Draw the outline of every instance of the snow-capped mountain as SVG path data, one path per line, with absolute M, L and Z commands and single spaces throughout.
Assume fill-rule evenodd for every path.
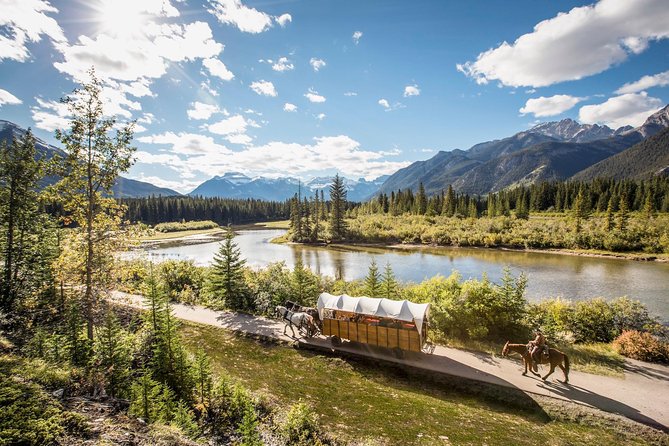
M 581 124 L 571 119 L 564 119 L 560 121 L 548 122 L 539 124 L 530 129 L 529 132 L 542 134 L 556 139 L 561 141 L 570 142 L 588 142 L 608 138 L 615 135 L 617 131 L 614 130 L 605 125 L 601 126 L 596 124 Z
M 316 177 L 303 183 L 298 179 L 290 177 L 276 178 L 276 179 L 261 177 L 252 178 L 239 172 L 228 172 L 223 175 L 214 177 L 204 182 L 188 195 L 195 196 L 233 198 L 252 198 L 273 201 L 284 201 L 299 192 L 303 196 L 312 196 L 317 191 L 323 190 L 327 200 L 330 185 L 333 177 Z M 383 176 L 369 182 L 363 178 L 356 180 L 344 178 L 344 183 L 347 190 L 347 200 L 352 201 L 363 201 L 374 195 L 388 176 Z

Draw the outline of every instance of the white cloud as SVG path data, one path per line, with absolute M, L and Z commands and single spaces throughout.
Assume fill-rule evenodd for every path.
M 528 99 L 524 107 L 519 110 L 522 115 L 531 113 L 536 117 L 546 117 L 558 115 L 574 107 L 578 103 L 583 100 L 583 98 L 566 95 L 555 95 L 550 97 L 543 97 Z
M 45 35 L 57 44 L 67 41 L 62 30 L 54 18 L 48 16 L 47 13 L 58 13 L 57 9 L 50 5 L 48 1 L 38 0 L 22 0 L 18 1 L 6 0 L 0 0 L 0 29 L 5 28 L 0 35 L 0 60 L 7 59 L 23 62 L 27 60 L 30 55 L 27 45 L 28 42 L 36 43 L 41 40 L 42 35 Z
M 275 97 L 277 96 L 277 92 L 272 82 L 263 80 L 254 82 L 250 86 L 250 88 L 259 95 Z
M 421 90 L 417 87 L 419 86 L 415 84 L 413 85 L 407 85 L 404 90 L 403 96 L 405 97 L 416 96 L 420 95 Z
M 35 99 L 38 105 L 31 107 L 32 118 L 37 128 L 50 132 L 52 132 L 58 129 L 64 129 L 69 128 L 69 110 L 66 104 L 56 101 L 46 101 L 37 97 Z
M 378 100 L 378 104 L 385 108 L 385 109 L 389 109 L 390 107 L 390 106 L 389 102 L 385 99 L 384 100 L 383 98 Z
M 200 181 L 186 180 L 182 179 L 179 181 L 169 180 L 156 176 L 147 176 L 142 173 L 138 177 L 132 178 L 141 181 L 148 182 L 156 186 L 171 189 L 181 193 L 187 193 L 193 190 L 201 183 Z
M 326 98 L 320 94 L 312 88 L 309 88 L 308 92 L 304 95 L 310 102 L 315 103 L 322 103 L 326 101 Z
M 524 86 L 539 87 L 570 80 L 575 80 L 601 72 L 616 64 L 626 60 L 629 54 L 638 54 L 647 48 L 649 41 L 669 38 L 669 9 L 665 0 L 641 0 L 637 1 L 601 0 L 597 4 L 578 7 L 537 24 L 532 32 L 521 36 L 511 44 L 504 42 L 496 48 L 480 53 L 475 61 L 457 65 L 457 69 L 482 84 L 496 80 L 507 86 Z
M 212 7 L 209 11 L 222 23 L 234 25 L 241 31 L 249 33 L 260 33 L 269 29 L 272 25 L 272 20 L 274 20 L 282 27 L 293 20 L 291 14 L 283 14 L 277 17 L 273 17 L 254 8 L 248 7 L 242 4 L 241 0 L 209 0 Z
M 356 96 L 359 94 L 356 92 L 348 91 L 350 92 L 346 92 L 345 91 L 344 96 L 351 97 Z
M 272 70 L 280 72 L 289 71 L 294 69 L 294 65 L 285 57 L 280 57 L 272 66 Z
M 297 106 L 291 103 L 285 103 L 283 109 L 285 111 L 289 112 L 293 112 L 297 111 Z
M 163 159 L 167 162 L 177 164 L 180 158 L 168 155 L 197 155 L 199 156 L 209 154 L 228 154 L 232 152 L 226 147 L 216 143 L 212 137 L 197 134 L 180 132 L 181 133 L 167 132 L 161 134 L 139 137 L 137 141 L 148 144 L 156 144 L 171 145 L 171 150 L 170 154 L 162 154 L 167 156 Z M 147 156 L 141 157 L 138 151 L 138 159 L 145 161 Z
M 9 92 L 3 89 L 0 89 L 0 107 L 3 105 L 15 105 L 22 104 L 22 101 L 18 98 Z
M 225 139 L 229 142 L 235 144 L 248 145 L 253 141 L 252 137 L 246 134 L 240 133 L 236 134 L 234 134 L 226 136 Z
M 669 70 L 655 75 L 647 75 L 634 82 L 628 83 L 624 85 L 616 91 L 616 94 L 638 93 L 639 92 L 654 87 L 663 87 L 669 85 Z
M 207 93 L 213 97 L 216 97 L 220 94 L 211 86 L 211 82 L 208 78 L 201 82 L 200 87 L 203 91 Z
M 619 96 L 613 97 L 601 104 L 582 106 L 579 111 L 579 118 L 581 122 L 588 124 L 598 123 L 607 125 L 613 128 L 617 128 L 628 125 L 636 127 L 642 124 L 650 114 L 654 113 L 662 107 L 663 103 L 660 99 L 647 96 L 646 92 L 639 93 L 630 93 Z
M 324 120 L 326 116 L 326 114 L 325 113 L 321 113 L 317 115 L 316 114 L 316 119 L 320 121 Z
M 355 44 L 357 45 L 363 35 L 364 34 L 360 31 L 355 31 L 352 35 L 352 39 Z
M 288 23 L 292 22 L 292 17 L 289 13 L 285 13 L 277 17 L 275 17 L 276 22 L 282 27 L 285 27 Z
M 240 134 L 246 132 L 248 126 L 258 126 L 252 120 L 248 120 L 241 115 L 235 115 L 207 126 L 207 129 L 212 133 L 223 135 Z
M 192 107 L 187 110 L 187 114 L 189 119 L 200 120 L 206 120 L 210 118 L 213 114 L 222 112 L 221 111 L 217 104 L 208 104 L 201 102 L 197 101 L 189 105 Z
M 312 67 L 314 71 L 318 71 L 322 68 L 326 66 L 326 61 L 322 59 L 316 58 L 311 58 L 309 63 Z
M 216 76 L 225 81 L 229 81 L 234 78 L 234 74 L 228 70 L 224 63 L 218 59 L 204 59 L 203 62 L 203 66 L 208 70 L 210 74 Z

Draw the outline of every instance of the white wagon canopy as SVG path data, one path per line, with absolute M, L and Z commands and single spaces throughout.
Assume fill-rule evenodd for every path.
M 345 294 L 341 295 L 332 295 L 328 293 L 322 293 L 318 299 L 317 307 L 320 319 L 324 319 L 324 310 L 332 310 L 348 312 L 372 317 L 392 319 L 415 324 L 417 330 L 421 337 L 421 343 L 424 341 L 423 336 L 423 325 L 426 321 L 429 315 L 430 303 L 421 304 L 415 303 L 405 300 L 400 301 L 382 298 L 358 297 L 353 297 Z

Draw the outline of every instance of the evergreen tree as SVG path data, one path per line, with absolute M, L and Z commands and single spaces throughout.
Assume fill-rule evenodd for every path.
M 66 309 L 65 324 L 65 343 L 64 347 L 67 349 L 70 362 L 75 365 L 80 366 L 86 365 L 90 359 L 91 351 L 91 346 L 90 342 L 85 335 L 85 323 L 81 315 L 79 307 L 80 303 L 75 300 L 69 302 Z
M 94 348 L 96 355 L 96 364 L 103 373 L 106 378 L 108 383 L 107 388 L 109 395 L 116 397 L 121 397 L 126 395 L 128 388 L 130 375 L 131 355 L 131 350 L 129 336 L 121 327 L 115 315 L 110 311 L 107 312 L 103 325 L 96 330 L 96 336 Z
M 373 259 L 369 266 L 368 273 L 365 279 L 364 285 L 365 284 L 364 291 L 367 296 L 372 297 L 379 297 L 381 294 L 381 275 L 378 269 L 377 263 L 373 257 Z
M 478 218 L 478 211 L 475 200 L 471 199 L 469 203 L 468 210 L 467 214 L 469 218 L 475 219 Z
M 159 284 L 154 271 L 154 263 L 150 261 L 149 268 L 149 274 L 146 279 L 143 287 L 144 305 L 147 311 L 143 314 L 146 322 L 149 323 L 154 334 L 159 331 L 159 325 L 160 313 L 168 302 L 168 298 L 161 285 Z
M 425 215 L 427 208 L 427 197 L 426 192 L 424 186 L 422 182 L 420 182 L 419 187 L 418 194 L 416 198 L 416 205 L 417 203 L 416 213 L 419 215 Z
M 305 268 L 302 259 L 301 254 L 297 254 L 293 271 L 291 275 L 291 281 L 292 295 L 297 302 L 302 305 L 312 305 L 314 298 L 319 294 L 319 286 L 315 277 L 309 269 Z
M 347 233 L 347 224 L 345 220 L 346 202 L 347 192 L 342 178 L 337 174 L 333 180 L 330 190 L 331 213 L 330 218 L 330 225 L 332 240 L 336 241 L 345 240 Z
M 173 401 L 170 391 L 158 382 L 152 379 L 151 375 L 148 371 L 144 371 L 140 376 L 132 385 L 131 390 L 131 399 L 129 413 L 141 418 L 150 423 L 157 421 L 161 421 L 170 420 L 172 413 Z
M 203 349 L 199 348 L 195 354 L 194 368 L 196 383 L 197 401 L 205 411 L 209 407 L 212 391 L 212 375 L 210 358 L 206 354 Z
M 645 217 L 649 219 L 653 217 L 655 208 L 654 203 L 652 190 L 648 190 L 644 203 L 643 212 Z
M 444 202 L 442 208 L 442 215 L 449 217 L 453 216 L 455 214 L 456 204 L 456 196 L 454 190 L 450 184 L 444 198 Z
M 98 307 L 99 291 L 109 276 L 115 248 L 109 244 L 117 237 L 124 209 L 112 197 L 112 188 L 119 174 L 128 170 L 132 163 L 133 149 L 130 145 L 133 135 L 133 123 L 116 131 L 115 138 L 109 135 L 116 126 L 115 118 L 105 118 L 101 96 L 102 84 L 92 69 L 88 72 L 91 80 L 62 101 L 68 105 L 72 117 L 69 130 L 56 130 L 56 137 L 63 145 L 67 155 L 61 170 L 62 179 L 56 184 L 57 196 L 68 220 L 75 222 L 83 242 L 80 255 L 82 260 L 83 296 L 88 338 L 92 340 L 94 319 Z
M 389 299 L 393 299 L 397 297 L 398 285 L 396 280 L 391 266 L 389 262 L 387 262 L 381 280 L 380 289 L 381 293 L 381 297 Z
M 317 190 L 314 195 L 313 202 L 313 214 L 312 212 L 314 224 L 311 237 L 313 242 L 318 242 L 320 236 L 321 230 L 321 222 L 320 224 L 321 219 L 320 212 L 321 204 L 319 200 L 319 194 Z
M 297 194 L 290 200 L 290 228 L 292 236 L 292 240 L 299 242 L 303 241 L 304 235 L 303 236 L 302 215 L 301 203 Z
M 610 232 L 614 229 L 614 198 L 615 197 L 611 196 L 608 201 L 608 203 L 606 211 L 606 230 Z
M 0 224 L 2 228 L 2 236 L 0 244 L 4 249 L 0 258 L 2 265 L 2 277 L 0 277 L 0 308 L 10 313 L 21 291 L 27 291 L 25 282 L 37 273 L 36 269 L 38 265 L 26 263 L 31 257 L 27 252 L 36 246 L 33 236 L 39 233 L 40 225 L 44 223 L 38 205 L 38 181 L 44 176 L 44 162 L 35 160 L 36 153 L 33 135 L 29 129 L 21 140 L 14 139 L 8 148 L 4 140 L 0 146 Z
M 581 185 L 578 194 L 574 203 L 574 213 L 576 220 L 576 233 L 581 233 L 581 223 L 589 217 L 590 211 L 589 201 L 587 197 L 585 192 L 585 188 Z
M 629 216 L 628 198 L 626 193 L 622 193 L 620 198 L 618 214 L 618 228 L 621 232 L 626 230 Z
M 224 241 L 220 245 L 219 251 L 214 257 L 211 269 L 210 278 L 210 288 L 214 301 L 219 303 L 219 307 L 229 308 L 235 310 L 250 310 L 251 305 L 248 301 L 248 291 L 243 272 L 245 264 L 245 260 L 241 258 L 241 252 L 234 241 L 234 232 L 228 226 Z

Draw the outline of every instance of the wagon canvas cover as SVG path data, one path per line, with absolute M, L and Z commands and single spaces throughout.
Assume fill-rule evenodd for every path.
M 317 307 L 320 318 L 323 319 L 323 310 L 327 309 L 344 311 L 371 316 L 396 319 L 407 322 L 414 322 L 417 328 L 419 333 L 422 333 L 422 327 L 425 320 L 428 316 L 430 304 L 419 304 L 404 300 L 400 301 L 381 298 L 359 297 L 354 297 L 347 295 L 332 295 L 328 293 L 323 293 L 319 296 Z

